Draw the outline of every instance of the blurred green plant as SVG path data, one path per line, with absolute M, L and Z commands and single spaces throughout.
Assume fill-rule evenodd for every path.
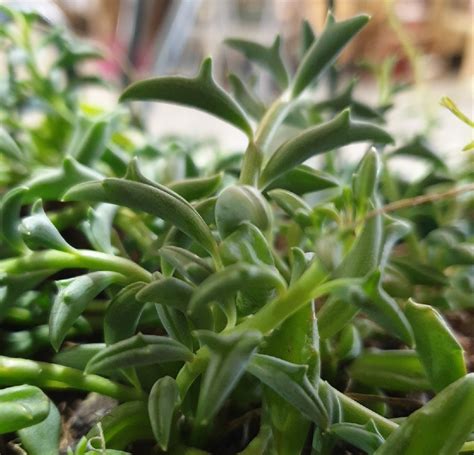
M 230 76 L 233 97 L 212 78 L 212 59 L 205 59 L 196 77 L 160 77 L 134 83 L 122 93 L 121 101 L 166 101 L 206 111 L 242 131 L 249 140 L 246 152 L 223 156 L 217 148 L 178 137 L 156 144 L 132 127 L 120 108 L 109 113 L 89 107 L 85 112 L 69 97 L 78 69 L 62 90 L 68 97 L 30 87 L 32 94 L 52 103 L 58 96 L 67 106 L 67 120 L 57 113 L 69 138 L 29 148 L 36 130 L 13 122 L 0 132 L 0 149 L 5 157 L 6 181 L 1 206 L 0 308 L 2 351 L 0 365 L 0 432 L 17 432 L 24 451 L 33 454 L 59 454 L 60 419 L 57 408 L 42 390 L 55 400 L 57 390 L 101 393 L 117 400 L 117 405 L 70 450 L 69 454 L 116 453 L 138 450 L 168 454 L 326 455 L 352 451 L 381 454 L 456 453 L 472 450 L 472 417 L 473 375 L 468 373 L 461 345 L 442 314 L 446 310 L 472 310 L 472 191 L 469 170 L 451 171 L 421 137 L 385 153 L 394 138 L 379 125 L 388 106 L 371 107 L 353 97 L 353 83 L 328 100 L 316 101 L 311 88 L 331 70 L 338 55 L 369 20 L 365 15 L 337 23 L 331 15 L 318 39 L 305 22 L 302 35 L 303 56 L 293 73 L 281 57 L 279 37 L 268 47 L 238 38 L 225 42 L 274 77 L 279 95 L 267 107 L 237 75 Z M 423 160 L 429 173 L 411 184 L 391 170 L 390 158 L 401 155 Z M 9 28 L 28 37 L 34 22 L 31 16 L 10 12 Z M 371 145 L 356 166 L 337 149 L 359 142 Z M 23 154 L 28 164 L 22 174 L 12 172 Z M 321 154 L 319 170 L 304 163 Z M 215 154 L 205 165 L 198 165 L 200 154 Z M 60 60 L 68 67 L 78 60 L 70 57 Z M 71 54 L 82 53 L 72 44 Z M 50 169 L 37 169 L 48 161 Z

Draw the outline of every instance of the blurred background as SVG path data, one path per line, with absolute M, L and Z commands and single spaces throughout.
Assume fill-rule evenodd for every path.
M 344 53 L 338 62 L 339 75 L 338 88 L 355 75 L 361 82 L 357 87 L 358 97 L 370 103 L 394 103 L 396 107 L 389 114 L 387 127 L 398 137 L 408 139 L 417 134 L 427 134 L 434 144 L 443 144 L 443 149 L 437 151 L 448 160 L 456 160 L 457 152 L 472 139 L 469 129 L 438 104 L 442 96 L 450 96 L 469 117 L 473 115 L 474 71 L 474 0 L 55 0 L 17 0 L 0 2 L 11 7 L 39 12 L 49 23 L 64 25 L 78 35 L 99 45 L 106 57 L 94 63 L 94 70 L 112 82 L 119 89 L 134 80 L 155 75 L 176 74 L 192 75 L 196 72 L 202 59 L 209 55 L 213 55 L 215 76 L 224 87 L 229 88 L 226 76 L 230 71 L 245 76 L 253 75 L 254 68 L 249 66 L 241 55 L 221 44 L 225 37 L 242 37 L 270 45 L 278 32 L 282 36 L 284 54 L 289 67 L 294 69 L 299 55 L 299 36 L 303 18 L 308 20 L 316 32 L 322 30 L 329 9 L 333 10 L 338 21 L 362 12 L 372 15 L 371 22 Z M 238 131 L 205 114 L 173 105 L 147 104 L 146 119 L 151 134 L 158 136 L 173 133 L 194 134 L 198 137 L 215 137 L 224 148 L 237 149 L 245 146 L 245 138 Z M 254 79 L 256 91 L 263 100 L 270 99 L 275 88 L 271 79 L 263 75 Z M 84 95 L 91 102 L 116 104 L 115 94 L 95 88 Z M 317 96 L 327 97 L 334 93 L 334 81 L 319 85 Z M 409 87 L 396 94 L 384 93 L 384 85 L 389 82 Z

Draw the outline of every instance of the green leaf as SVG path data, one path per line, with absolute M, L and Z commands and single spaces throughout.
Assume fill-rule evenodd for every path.
M 442 169 L 446 169 L 446 165 L 442 159 L 432 149 L 423 137 L 418 136 L 403 146 L 396 149 L 387 155 L 388 159 L 399 156 L 403 156 L 414 157 L 419 158 L 431 164 L 436 168 Z
M 268 196 L 292 219 L 293 219 L 304 228 L 312 225 L 311 216 L 312 210 L 304 200 L 296 195 L 286 190 L 280 189 L 275 189 L 268 192 Z
M 415 334 L 416 350 L 425 369 L 427 375 L 435 391 L 439 392 L 450 384 L 466 374 L 466 368 L 463 349 L 447 324 L 437 310 L 430 306 L 416 303 L 410 299 L 405 308 L 405 313 L 413 329 L 413 333 Z
M 240 227 L 222 241 L 219 247 L 220 256 L 224 264 L 227 265 L 243 262 L 256 265 L 263 264 L 270 266 L 274 266 L 274 261 L 271 249 L 265 237 L 257 227 L 248 222 L 243 222 Z
M 111 243 L 112 227 L 113 221 L 118 209 L 115 205 L 105 203 L 103 204 L 98 204 L 95 209 L 90 208 L 88 212 L 87 219 L 82 223 L 82 228 L 93 248 L 99 251 L 109 254 L 115 254 L 115 250 Z
M 288 75 L 284 64 L 281 58 L 280 51 L 281 37 L 277 36 L 271 46 L 267 47 L 249 40 L 230 38 L 224 41 L 226 45 L 242 53 L 246 58 L 269 72 L 278 84 L 281 89 L 285 89 L 288 85 Z
M 158 279 L 146 285 L 137 293 L 136 297 L 139 302 L 151 302 L 175 308 L 186 314 L 193 291 L 193 287 L 185 282 L 173 277 L 168 277 L 170 278 Z
M 8 158 L 15 161 L 24 160 L 24 155 L 22 151 L 15 142 L 10 135 L 6 132 L 4 128 L 0 127 L 0 155 L 3 154 Z
M 294 364 L 271 356 L 260 354 L 255 354 L 247 367 L 247 371 L 258 378 L 262 383 L 269 387 L 301 412 L 307 418 L 323 428 L 326 428 L 328 424 L 328 417 L 323 405 L 316 393 L 315 389 L 307 377 L 308 366 Z
M 153 433 L 158 444 L 163 451 L 167 451 L 169 444 L 171 432 L 177 409 L 180 404 L 179 390 L 175 380 L 167 376 L 156 381 L 151 390 L 148 402 L 148 410 Z
M 367 205 L 367 199 L 372 198 L 376 190 L 381 167 L 381 162 L 377 150 L 372 146 L 362 159 L 353 177 L 353 194 L 355 202 L 360 209 Z
M 121 95 L 120 101 L 136 100 L 149 101 L 164 101 L 184 105 L 205 111 L 233 125 L 244 132 L 250 139 L 253 134 L 251 126 L 244 113 L 231 97 L 215 82 L 212 76 L 212 60 L 208 58 L 203 61 L 198 74 L 195 78 L 173 77 L 160 77 L 137 82 L 128 87 Z
M 140 333 L 132 337 L 118 342 L 106 348 L 94 356 L 87 364 L 86 372 L 110 372 L 117 369 L 156 364 L 165 362 L 186 361 L 190 361 L 194 358 L 192 352 L 180 343 L 167 337 L 148 335 L 143 335 Z
M 232 185 L 223 190 L 218 197 L 215 209 L 216 224 L 220 234 L 223 239 L 233 232 L 244 222 L 249 222 L 259 228 L 263 233 L 267 234 L 271 228 L 272 220 L 272 213 L 266 201 L 260 192 L 256 188 L 246 185 Z
M 291 88 L 292 97 L 295 98 L 308 87 L 311 82 L 318 79 L 334 62 L 343 49 L 347 44 L 368 22 L 370 16 L 364 15 L 360 15 L 344 21 L 336 23 L 330 14 L 322 34 L 313 43 L 306 53 L 303 60 L 299 66 L 293 80 Z
M 189 305 L 188 313 L 192 315 L 198 313 L 202 308 L 216 301 L 222 303 L 227 299 L 233 297 L 238 291 L 246 291 L 250 292 L 253 288 L 258 289 L 276 289 L 279 293 L 286 289 L 286 283 L 278 273 L 273 268 L 242 263 L 238 263 L 229 266 L 220 271 L 216 272 L 204 281 L 195 291 Z
M 166 332 L 172 339 L 177 341 L 192 350 L 194 344 L 191 332 L 192 330 L 191 324 L 188 318 L 180 311 L 169 306 L 159 304 L 155 304 L 159 319 Z M 202 312 L 192 321 L 199 327 L 203 327 L 207 328 L 211 326 L 212 316 L 210 312 Z
M 302 59 L 308 51 L 316 40 L 316 36 L 311 25 L 308 20 L 303 20 L 300 31 L 300 52 Z
M 242 107 L 250 116 L 256 120 L 261 119 L 265 113 L 266 109 L 265 105 L 256 96 L 241 80 L 237 75 L 232 73 L 228 75 L 229 82 L 231 86 L 233 94 L 236 99 Z
M 334 434 L 339 438 L 352 445 L 362 450 L 367 454 L 372 455 L 385 441 L 378 431 L 377 428 L 371 419 L 366 425 L 362 425 L 344 422 L 345 423 L 338 423 L 331 426 L 330 432 Z
M 101 181 L 84 183 L 71 188 L 64 197 L 64 200 L 71 201 L 105 202 L 152 214 L 172 224 L 199 243 L 211 254 L 215 254 L 216 250 L 215 241 L 209 228 L 197 211 L 183 198 L 169 189 L 158 184 L 150 185 L 124 179 L 108 178 Z
M 86 165 L 90 165 L 99 160 L 105 150 L 106 146 L 111 134 L 110 121 L 103 118 L 92 121 L 90 125 L 87 129 L 81 136 L 80 141 L 77 142 L 71 151 L 72 156 L 80 163 Z
M 215 193 L 221 184 L 222 180 L 222 174 L 217 174 L 207 177 L 203 177 L 191 178 L 170 183 L 168 186 L 171 190 L 178 194 L 188 201 L 194 201 L 215 194 Z
M 79 183 L 101 179 L 102 175 L 86 166 L 79 163 L 71 157 L 64 158 L 62 168 L 47 169 L 42 171 L 31 179 L 23 184 L 30 189 L 25 195 L 23 203 L 27 204 L 32 202 L 39 198 L 44 201 L 51 200 L 59 200 L 69 188 Z
M 134 282 L 122 289 L 116 294 L 107 307 L 105 313 L 103 322 L 104 326 L 104 341 L 108 346 L 122 340 L 126 339 L 134 335 L 144 308 L 143 303 L 138 300 L 138 294 L 144 287 L 146 283 L 140 282 Z
M 209 363 L 202 379 L 197 408 L 196 417 L 197 425 L 206 426 L 217 413 L 243 374 L 252 355 L 261 341 L 262 336 L 259 332 L 253 331 L 242 332 L 229 335 L 219 335 L 209 331 L 198 331 L 197 335 L 201 344 L 207 346 L 210 352 Z
M 422 391 L 431 389 L 422 364 L 419 358 L 414 351 L 403 350 L 375 351 L 365 353 L 357 358 L 351 365 L 349 369 L 349 373 L 352 379 L 367 385 L 381 388 L 386 390 L 406 392 L 413 391 Z
M 114 408 L 105 416 L 100 420 L 101 428 L 106 446 L 113 447 L 116 449 L 124 449 L 132 443 L 136 441 L 142 441 L 153 440 L 153 435 L 149 418 L 147 406 L 144 401 L 131 401 L 120 405 Z M 97 425 L 86 435 L 89 440 L 100 435 Z
M 48 415 L 41 423 L 19 430 L 18 434 L 20 438 L 22 446 L 27 451 L 28 455 L 59 455 L 59 450 L 61 426 L 61 417 L 58 410 L 54 404 L 50 403 L 49 411 Z
M 440 104 L 448 109 L 457 117 L 467 125 L 471 127 L 472 128 L 474 128 L 474 121 L 470 119 L 464 114 L 461 112 L 455 102 L 450 98 L 446 96 L 441 98 Z
M 82 313 L 87 305 L 102 291 L 113 283 L 123 280 L 123 275 L 113 272 L 94 272 L 73 278 L 59 281 L 56 282 L 59 292 L 54 300 L 49 319 L 50 337 L 51 343 L 55 350 L 57 351 L 62 343 L 67 332 Z
M 164 246 L 159 251 L 159 255 L 179 271 L 179 273 L 194 283 L 199 284 L 210 275 L 213 273 L 213 270 L 205 260 L 193 253 L 185 249 L 173 246 Z
M 0 218 L 1 233 L 3 238 L 13 250 L 22 253 L 26 252 L 28 250 L 22 238 L 18 227 L 20 223 L 20 214 L 24 196 L 29 188 L 21 186 L 13 189 L 8 192 L 3 196 L 1 205 Z
M 38 388 L 30 385 L 21 385 L 19 386 L 6 388 L 0 391 L 0 434 L 8 433 L 38 424 L 48 417 L 50 406 L 50 401 L 46 395 Z
M 448 280 L 444 273 L 435 268 L 435 264 L 423 264 L 421 263 L 406 257 L 395 257 L 390 261 L 406 275 L 410 282 L 416 285 L 439 286 L 445 286 L 448 284 Z
M 74 253 L 76 250 L 67 243 L 53 224 L 44 211 L 41 200 L 39 200 L 32 206 L 31 215 L 23 219 L 19 225 L 19 229 L 26 244 L 33 249 L 52 249 L 67 252 Z
M 406 455 L 431 454 L 444 455 L 453 455 L 459 452 L 464 442 L 468 439 L 474 425 L 474 374 L 471 373 L 459 379 L 447 387 L 424 406 L 410 415 L 388 438 L 386 442 L 374 453 L 378 455 L 391 455 L 395 453 L 402 453 Z
M 259 182 L 260 187 L 265 188 L 272 182 L 284 173 L 314 156 L 355 142 L 366 141 L 383 144 L 389 143 L 393 141 L 392 137 L 385 131 L 379 127 L 370 123 L 359 122 L 353 121 L 350 117 L 349 110 L 345 110 L 333 119 L 329 121 L 306 130 L 282 144 L 272 155 L 264 167 Z
M 317 170 L 305 165 L 299 165 L 289 171 L 284 173 L 267 186 L 267 190 L 279 188 L 289 191 L 298 195 L 319 191 L 339 186 L 339 182 L 331 175 L 321 171 Z
M 107 346 L 103 343 L 83 343 L 62 350 L 54 355 L 53 360 L 54 363 L 66 366 L 75 369 L 84 370 L 89 360 L 95 355 Z

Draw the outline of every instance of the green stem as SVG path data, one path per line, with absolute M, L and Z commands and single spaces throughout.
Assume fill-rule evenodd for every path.
M 279 125 L 283 122 L 292 104 L 288 97 L 288 93 L 286 91 L 277 99 L 271 105 L 261 120 L 255 132 L 254 141 L 249 142 L 243 161 L 242 168 L 239 180 L 241 184 L 255 185 L 258 179 L 263 161 L 263 157 L 266 149 Z
M 89 374 L 85 374 L 80 370 L 60 365 L 50 363 L 33 361 L 25 359 L 0 356 L 0 385 L 14 385 L 27 383 L 41 387 L 55 389 L 75 389 L 98 393 L 104 395 L 123 401 L 128 401 L 144 399 L 145 395 L 140 391 L 114 382 L 110 380 L 97 375 Z
M 127 259 L 91 250 L 76 250 L 73 252 L 65 252 L 53 250 L 47 250 L 43 251 L 35 252 L 25 256 L 0 261 L 0 272 L 7 273 L 20 273 L 44 269 L 82 268 L 96 270 L 108 270 L 124 274 L 131 281 L 151 281 L 151 273 L 141 267 L 135 263 Z
M 204 371 L 207 366 L 209 359 L 209 351 L 207 347 L 201 347 L 196 353 L 194 358 L 191 362 L 187 362 L 181 369 L 178 374 L 176 378 L 176 382 L 178 386 L 181 398 L 184 398 L 189 388 L 200 374 Z

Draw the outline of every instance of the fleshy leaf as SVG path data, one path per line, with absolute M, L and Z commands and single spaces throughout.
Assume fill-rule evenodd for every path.
M 179 181 L 174 181 L 167 186 L 173 191 L 181 196 L 188 201 L 194 201 L 215 194 L 222 181 L 222 174 L 217 174 L 207 177 L 191 178 Z
M 22 151 L 13 139 L 4 129 L 0 127 L 0 155 L 2 154 L 12 160 L 16 161 L 24 159 L 24 155 Z
M 355 446 L 370 455 L 372 455 L 383 443 L 385 441 L 378 431 L 372 420 L 367 425 L 361 425 L 347 422 L 334 424 L 330 427 L 330 432 L 334 434 L 348 443 Z
M 355 142 L 366 141 L 383 144 L 391 143 L 393 139 L 387 132 L 374 124 L 354 121 L 350 118 L 349 110 L 345 110 L 333 119 L 327 122 L 308 129 L 282 144 L 272 155 L 264 167 L 259 182 L 260 187 L 264 188 L 287 171 L 314 156 Z
M 215 254 L 216 248 L 215 241 L 209 228 L 197 211 L 183 198 L 169 189 L 158 184 L 150 185 L 126 179 L 109 178 L 99 181 L 84 183 L 71 188 L 64 197 L 65 200 L 100 202 L 105 202 L 122 206 L 152 214 L 169 222 L 198 242 L 212 254 Z
M 191 361 L 193 358 L 193 353 L 182 344 L 174 340 L 167 337 L 150 335 L 143 335 L 140 333 L 132 337 L 118 342 L 106 348 L 97 354 L 88 362 L 86 372 L 110 372 L 117 369 L 156 364 L 165 362 L 186 361 Z
M 450 384 L 466 374 L 466 368 L 464 357 L 463 349 L 447 324 L 435 308 L 428 305 L 424 305 L 416 303 L 410 299 L 407 304 L 405 309 L 405 313 L 413 329 L 415 335 L 416 349 L 428 377 L 435 391 L 439 392 Z
M 180 310 L 181 312 L 186 313 L 193 291 L 193 287 L 185 282 L 173 277 L 156 280 L 146 285 L 138 292 L 136 297 L 139 302 L 151 302 L 172 307 Z
M 474 374 L 472 373 L 459 379 L 447 387 L 421 408 L 413 413 L 389 436 L 387 440 L 374 454 L 379 455 L 391 455 L 395 453 L 402 453 L 406 455 L 431 454 L 449 455 L 458 453 L 464 442 L 468 439 L 474 425 Z
M 58 410 L 54 404 L 50 403 L 48 416 L 41 422 L 35 425 L 24 428 L 18 432 L 22 445 L 27 451 L 28 455 L 59 455 L 59 449 L 61 425 L 61 418 Z
M 230 73 L 228 77 L 234 96 L 245 111 L 254 119 L 259 120 L 264 114 L 266 110 L 265 106 L 256 96 L 241 80 L 236 74 Z
M 88 214 L 87 219 L 82 226 L 83 230 L 91 244 L 96 250 L 109 254 L 115 254 L 115 250 L 112 246 L 111 242 L 112 226 L 114 218 L 118 209 L 116 205 L 104 203 L 105 204 L 100 204 L 94 209 L 90 208 Z
M 38 424 L 48 417 L 50 406 L 50 402 L 48 398 L 39 388 L 29 385 L 21 385 L 19 386 L 6 388 L 0 391 L 0 434 L 8 433 Z
M 331 175 L 321 171 L 317 170 L 305 165 L 299 165 L 289 171 L 284 173 L 270 184 L 266 189 L 269 190 L 276 188 L 284 189 L 298 195 L 301 195 L 339 186 L 339 182 Z
M 2 199 L 0 218 L 2 236 L 12 249 L 19 252 L 25 252 L 27 248 L 22 238 L 18 227 L 20 223 L 20 214 L 24 196 L 29 189 L 26 187 L 17 187 L 6 193 Z
M 41 201 L 39 199 L 33 206 L 31 210 L 31 215 L 23 219 L 19 225 L 19 229 L 25 242 L 30 248 L 35 249 L 41 248 L 52 249 L 67 252 L 73 252 L 76 250 L 67 243 L 48 217 L 44 211 Z
M 159 254 L 169 263 L 178 270 L 180 274 L 187 278 L 194 283 L 198 284 L 212 274 L 213 270 L 205 260 L 193 253 L 185 249 L 173 246 L 166 246 L 159 249 Z
M 280 44 L 281 40 L 280 36 L 277 36 L 271 46 L 267 47 L 255 42 L 243 39 L 231 38 L 225 40 L 225 44 L 234 49 L 240 52 L 249 60 L 253 62 L 269 72 L 278 84 L 281 89 L 285 89 L 288 85 L 288 75 L 284 64 L 280 55 Z
M 326 428 L 328 421 L 328 417 L 322 403 L 316 393 L 313 386 L 307 377 L 307 366 L 294 364 L 271 356 L 260 354 L 255 354 L 247 367 L 247 371 L 258 378 L 262 383 L 269 387 L 295 407 L 307 418 L 316 423 L 323 428 Z
M 94 272 L 73 278 L 60 281 L 57 282 L 59 292 L 54 300 L 50 315 L 49 323 L 50 331 L 50 339 L 53 347 L 58 350 L 67 332 L 82 313 L 88 303 L 107 287 L 113 283 L 123 279 L 123 275 L 113 272 Z
M 140 291 L 146 284 L 142 282 L 134 282 L 123 288 L 120 292 L 116 294 L 107 307 L 105 312 L 103 324 L 104 324 L 104 340 L 108 346 L 130 337 L 135 333 L 139 320 L 144 308 L 143 303 L 138 301 L 137 296 Z
M 304 58 L 298 68 L 293 80 L 291 89 L 293 97 L 297 97 L 313 81 L 318 79 L 334 62 L 343 49 L 347 44 L 368 22 L 370 16 L 364 15 L 360 15 L 347 20 L 336 23 L 330 14 L 322 34 L 313 43 L 306 53 Z
M 202 345 L 206 345 L 210 352 L 209 363 L 202 379 L 196 415 L 197 425 L 207 425 L 216 414 L 243 374 L 251 357 L 263 337 L 259 332 L 251 331 L 229 335 L 219 335 L 209 331 L 198 331 L 197 335 Z
M 181 104 L 205 111 L 233 125 L 243 131 L 250 139 L 253 134 L 250 124 L 241 108 L 231 98 L 214 80 L 212 76 L 212 60 L 208 58 L 203 61 L 198 74 L 195 78 L 173 77 L 160 77 L 137 82 L 128 87 L 121 95 L 120 101 L 134 100 L 151 101 L 161 101 Z
M 167 451 L 170 439 L 171 432 L 177 409 L 180 403 L 179 391 L 176 382 L 173 378 L 166 376 L 158 380 L 152 387 L 148 401 L 148 410 L 153 433 L 160 447 L 163 451 Z

